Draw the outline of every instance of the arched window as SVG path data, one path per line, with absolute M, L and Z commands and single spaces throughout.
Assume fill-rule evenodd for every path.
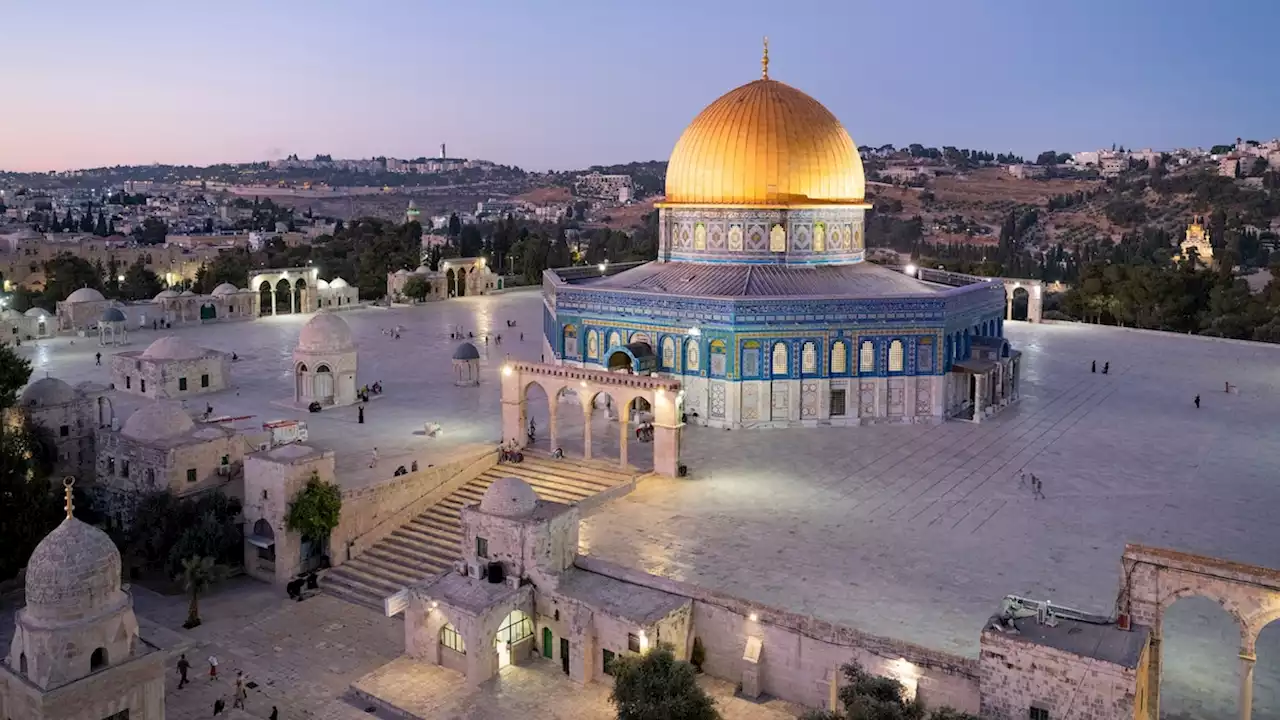
M 521 610 L 512 610 L 508 615 L 499 629 L 496 637 L 495 644 L 508 643 L 514 644 L 533 635 L 533 625 L 529 616 Z
M 577 328 L 574 325 L 570 324 L 565 326 L 563 331 L 564 337 L 564 348 L 563 352 L 566 357 L 578 357 L 579 353 L 578 338 Z
M 615 330 L 609 333 L 606 350 L 618 347 L 621 343 L 621 337 L 619 332 Z
M 599 355 L 599 331 L 592 330 L 587 333 L 587 357 L 590 359 L 598 359 Z
M 674 340 L 669 336 L 663 338 L 661 342 L 661 362 L 663 369 L 672 369 L 675 365 L 675 347 Z
M 842 340 L 838 340 L 832 344 L 830 363 L 830 369 L 832 374 L 842 374 L 847 372 L 847 344 Z
M 723 340 L 712 340 L 709 347 L 710 359 L 710 364 L 709 368 L 712 376 L 717 377 L 724 377 L 726 373 L 727 358 L 726 351 L 726 346 Z
M 648 335 L 642 332 L 637 332 L 631 335 L 629 343 L 644 343 L 649 344 L 652 348 L 652 343 Z
M 108 663 L 108 657 L 107 650 L 103 647 L 99 647 L 93 651 L 90 661 L 90 668 L 92 672 L 106 667 Z
M 803 373 L 818 373 L 818 362 L 815 343 L 811 342 L 805 342 L 802 347 L 801 365 Z
M 462 637 L 449 622 L 440 628 L 439 639 L 442 646 L 461 654 L 466 654 L 465 645 Z
M 28 666 L 27 659 L 25 653 L 20 653 L 20 659 L 19 657 L 20 664 L 19 671 L 20 669 L 20 674 L 24 676 L 28 674 Z
M 826 238 L 825 225 L 820 222 L 815 224 L 813 232 L 813 252 L 818 253 L 825 252 L 826 246 Z
M 859 372 L 875 372 L 875 352 L 874 343 L 869 340 L 864 340 L 861 344 L 859 354 Z
M 925 337 L 917 340 L 917 346 L 916 350 L 917 358 L 917 372 L 922 374 L 933 372 L 934 360 L 934 347 L 933 338 L 929 337 Z
M 771 252 L 786 252 L 786 232 L 780 224 L 775 224 L 770 231 L 769 240 L 769 248 Z
M 904 346 L 901 340 L 893 340 L 890 345 L 888 353 L 888 372 L 904 372 Z
M 699 371 L 699 364 L 700 362 L 698 341 L 695 337 L 686 341 L 685 359 L 686 371 L 695 372 Z
M 784 375 L 788 373 L 789 367 L 789 363 L 788 352 L 786 344 L 782 342 L 778 342 L 773 346 L 771 354 L 771 373 L 774 375 Z
M 741 370 L 741 377 L 759 377 L 760 373 L 761 350 L 759 342 L 752 340 L 743 343 Z

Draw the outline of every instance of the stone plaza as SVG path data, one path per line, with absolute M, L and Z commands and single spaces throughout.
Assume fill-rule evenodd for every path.
M 1003 596 L 1010 593 L 1104 614 L 1114 608 L 1124 543 L 1142 542 L 1264 565 L 1277 565 L 1267 548 L 1280 539 L 1265 510 L 1280 494 L 1273 481 L 1280 453 L 1269 424 L 1280 395 L 1280 347 L 1082 325 L 1009 323 L 1006 334 L 1023 352 L 1021 401 L 1008 411 L 983 423 L 730 431 L 689 425 L 684 432 L 682 460 L 691 468 L 687 479 L 645 478 L 629 496 L 607 503 L 583 522 L 582 553 L 747 599 L 968 657 L 976 656 L 980 632 Z M 439 450 L 442 456 L 464 444 L 498 442 L 499 373 L 503 359 L 540 360 L 542 300 L 532 293 L 518 292 L 407 308 L 354 310 L 343 313 L 362 354 L 357 384 L 384 383 L 385 393 L 369 402 L 362 426 L 353 407 L 308 414 L 292 404 L 290 355 L 306 316 L 281 316 L 250 322 L 169 330 L 201 347 L 237 354 L 228 389 L 192 400 L 249 427 L 278 418 L 306 420 L 313 445 L 335 451 L 340 483 L 356 487 L 391 472 L 367 468 L 373 445 L 389 468 L 397 456 Z M 1235 715 L 1238 635 L 1227 614 L 1210 601 L 1178 601 L 1165 618 L 1163 714 L 1167 717 L 1227 717 Z M 109 383 L 109 363 L 94 365 L 95 341 L 60 337 L 23 345 L 20 352 L 34 360 L 33 380 L 50 375 L 72 382 Z M 328 671 L 307 659 L 323 639 L 310 612 L 369 613 L 324 597 L 317 602 L 271 610 L 291 615 L 309 640 L 279 650 L 295 667 L 282 711 Z M 1280 714 L 1280 636 L 1268 629 L 1260 636 L 1253 706 L 1256 718 Z M 357 678 L 400 654 L 400 620 L 382 619 L 388 634 L 355 633 L 352 647 L 378 642 L 377 658 L 332 680 L 332 699 Z M 458 328 L 482 350 L 480 385 L 455 387 L 451 363 Z M 599 412 L 595 456 L 616 457 L 616 435 Z M 154 612 L 139 598 L 138 616 L 177 629 L 181 612 Z M 582 454 L 580 435 L 568 421 L 559 429 L 566 454 Z M 148 400 L 114 393 L 115 412 L 122 420 Z M 1043 481 L 1043 500 L 1019 479 L 1025 471 Z M 530 399 L 530 414 L 545 427 L 545 400 Z M 140 350 L 156 338 L 140 330 L 127 347 Z M 628 459 L 644 467 L 646 446 L 636 443 Z M 423 423 L 441 422 L 443 435 L 426 438 Z M 205 610 L 216 628 L 219 604 Z M 399 327 L 400 340 L 382 331 Z

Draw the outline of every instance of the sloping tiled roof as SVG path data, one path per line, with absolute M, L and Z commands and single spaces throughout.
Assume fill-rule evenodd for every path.
M 639 291 L 698 297 L 850 297 L 854 298 L 933 295 L 953 288 L 921 281 L 897 271 L 866 262 L 846 265 L 806 266 L 692 263 L 681 262 L 652 262 L 614 275 L 574 284 L 598 289 Z

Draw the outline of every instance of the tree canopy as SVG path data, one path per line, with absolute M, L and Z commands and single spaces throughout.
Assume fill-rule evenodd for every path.
M 314 472 L 306 485 L 292 500 L 285 517 L 286 528 L 290 531 L 299 533 L 305 539 L 315 542 L 327 542 L 330 534 L 340 521 L 342 501 L 340 488 L 336 484 L 323 481 Z
M 676 659 L 670 645 L 661 644 L 644 654 L 620 656 L 613 661 L 611 669 L 615 683 L 609 700 L 616 706 L 618 720 L 719 720 L 720 716 L 713 699 L 697 684 L 695 668 L 691 664 Z

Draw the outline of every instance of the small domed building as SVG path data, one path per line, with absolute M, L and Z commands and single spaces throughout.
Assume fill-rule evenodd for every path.
M 126 326 L 126 316 L 119 308 L 109 307 L 102 312 L 97 326 L 100 346 L 116 346 L 128 344 L 128 334 Z
M 115 302 L 107 299 L 97 289 L 83 287 L 70 293 L 66 299 L 56 303 L 57 329 L 61 331 L 92 330 L 101 318 L 104 310 L 115 305 Z
M 206 491 L 223 486 L 240 474 L 246 442 L 235 431 L 216 424 L 196 424 L 180 404 L 170 401 L 156 401 L 144 405 L 128 417 L 121 429 L 103 428 L 97 433 L 97 482 L 89 489 L 96 508 L 120 528 L 131 525 L 135 505 L 144 495 L 158 491 L 167 491 L 178 497 Z
M 838 119 L 818 101 L 795 88 L 770 78 L 766 51 L 763 76 L 725 94 L 697 115 L 676 143 L 668 164 L 665 201 L 659 204 L 659 250 L 656 262 L 615 267 L 553 269 L 543 278 L 546 301 L 545 355 L 556 362 L 612 371 L 667 374 L 682 381 L 683 411 L 700 424 L 730 428 L 887 423 L 933 423 L 957 415 L 977 420 L 1018 396 L 1018 354 L 1003 341 L 1005 291 L 1001 281 L 921 271 L 912 274 L 865 262 L 866 183 L 858 149 Z M 974 349 L 986 343 L 1001 348 L 997 358 L 978 357 Z
M 325 406 L 353 404 L 356 400 L 357 350 L 349 327 L 343 319 L 329 310 L 323 310 L 316 313 L 302 328 L 293 357 L 295 384 L 295 402 L 307 406 L 313 401 Z
M 475 386 L 479 384 L 480 378 L 480 353 L 474 344 L 469 342 L 462 342 L 455 350 L 452 360 L 455 384 L 459 386 Z
M 14 632 L 7 656 L 0 666 L 0 716 L 17 720 L 101 720 L 105 718 L 128 718 L 132 720 L 161 720 L 164 716 L 164 678 L 166 655 L 141 638 L 129 593 L 122 587 L 120 554 L 106 533 L 71 517 L 71 487 L 67 488 L 67 518 L 38 544 L 28 563 L 26 577 L 26 605 L 16 613 Z
M 113 417 L 110 400 L 101 386 L 85 383 L 75 387 L 58 378 L 46 377 L 29 384 L 23 391 L 15 407 L 6 410 L 4 421 L 7 426 L 38 426 L 43 428 L 55 451 L 53 475 L 59 477 L 70 475 L 80 478 L 93 478 L 96 460 L 95 441 L 97 428 L 110 425 Z
M 115 389 L 155 399 L 179 398 L 224 390 L 228 387 L 230 379 L 230 357 L 227 353 L 197 346 L 179 336 L 169 335 L 157 339 L 143 351 L 131 351 L 116 353 L 111 359 L 111 376 Z
M 402 269 L 387 274 L 387 297 L 394 302 L 410 302 L 419 299 L 406 295 L 405 288 L 410 279 L 416 277 L 426 283 L 426 293 L 422 300 L 439 300 L 470 295 L 483 295 L 502 290 L 504 285 L 502 276 L 494 273 L 484 257 L 442 259 L 436 272 L 423 265 L 412 271 Z

